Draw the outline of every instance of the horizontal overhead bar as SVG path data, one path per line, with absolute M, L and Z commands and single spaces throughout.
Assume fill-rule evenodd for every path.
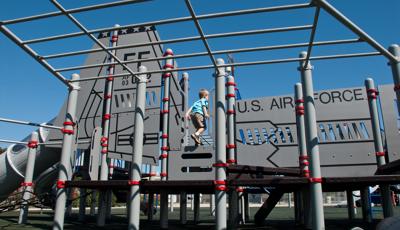
M 51 142 L 47 142 L 39 143 L 39 145 L 59 145 L 64 143 L 62 141 L 56 142 L 58 141 L 49 141 Z M 87 141 L 78 141 L 77 144 L 84 144 L 91 143 L 91 141 L 89 140 L 85 140 Z
M 233 53 L 251 52 L 272 50 L 293 48 L 306 47 L 310 44 L 308 43 L 296 43 L 294 44 L 290 44 L 267 46 L 255 47 L 249 48 L 233 49 L 227 50 L 213 51 L 212 54 L 215 55 Z M 69 67 L 57 69 L 55 71 L 59 72 L 77 70 L 93 68 L 119 64 L 116 62 L 112 62 L 110 63 L 102 63 L 87 65 Z M 313 46 L 333 45 L 363 42 L 359 39 L 342 39 L 344 40 L 321 41 L 313 43 Z M 129 64 L 141 62 L 145 62 L 165 60 L 170 57 L 154 57 L 156 58 L 139 59 L 133 60 L 123 61 L 124 64 Z M 208 55 L 208 52 L 200 52 L 196 53 L 182 54 L 177 54 L 172 57 L 175 59 L 188 58 L 193 57 L 204 56 Z
M 4 143 L 17 144 L 21 144 L 26 145 L 29 143 L 27 142 L 17 141 L 2 139 L 0 139 L 0 143 Z
M 0 122 L 4 122 L 9 123 L 18 124 L 31 126 L 40 127 L 54 129 L 62 129 L 62 127 L 59 127 L 51 125 L 41 124 L 27 121 L 13 120 L 15 119 L 0 118 Z
M 123 0 L 119 1 L 101 4 L 88 6 L 66 10 L 68 14 L 69 13 L 76 13 L 94 10 L 112 7 L 125 5 L 130 4 L 144 2 L 149 1 L 151 0 Z M 20 18 L 15 19 L 7 20 L 1 22 L 3 25 L 12 24 L 30 21 L 41 19 L 58 16 L 62 15 L 63 13 L 59 11 L 54 11 L 56 12 L 52 12 L 36 15 Z
M 5 35 L 16 44 L 32 57 L 51 73 L 64 84 L 69 87 L 71 88 L 72 87 L 69 83 L 67 79 L 58 72 L 55 72 L 53 67 L 45 60 L 39 57 L 39 55 L 32 49 L 27 45 L 21 44 L 21 40 L 10 30 L 4 25 L 1 25 L 0 28 L 1 32 Z
M 278 28 L 274 28 L 253 30 L 232 32 L 213 34 L 204 35 L 205 38 L 208 39 L 220 38 L 238 36 L 250 35 L 271 33 L 282 32 L 294 31 L 301 30 L 307 30 L 312 28 L 312 25 L 301 25 L 303 26 L 282 27 Z M 106 50 L 114 50 L 137 47 L 148 46 L 163 44 L 167 44 L 194 41 L 203 39 L 201 36 L 191 36 L 193 37 L 188 37 L 157 41 L 132 44 L 124 45 L 113 47 L 107 47 Z M 43 59 L 59 58 L 64 57 L 91 53 L 100 52 L 104 50 L 101 48 L 95 48 L 97 49 L 92 49 L 69 52 L 42 56 Z
M 259 65 L 274 64 L 283 63 L 298 62 L 306 59 L 304 58 L 288 58 L 284 59 L 280 59 L 260 61 L 242 62 L 223 64 L 225 65 L 219 65 L 219 67 L 227 67 L 236 66 L 234 67 L 243 66 Z M 320 56 L 310 57 L 309 60 L 326 60 L 331 59 L 352 58 L 357 57 L 378 56 L 382 54 L 379 52 L 367 52 L 365 53 L 344 54 L 332 55 Z M 183 67 L 170 70 L 158 70 L 142 72 L 137 72 L 134 74 L 149 74 L 160 73 L 182 71 L 200 70 L 205 69 L 214 69 L 214 65 L 206 65 L 202 66 Z M 119 74 L 101 76 L 97 76 L 84 78 L 77 80 L 70 80 L 70 82 L 78 82 L 95 80 L 104 79 L 108 77 L 113 77 L 118 78 L 126 76 L 130 76 L 130 74 L 124 73 Z
M 269 12 L 288 10 L 305 8 L 310 7 L 310 3 L 304 3 L 302 4 L 298 4 L 268 7 L 252 9 L 241 10 L 216 13 L 200 15 L 197 16 L 197 19 L 209 19 L 222 17 L 235 16 L 247 14 L 251 14 Z M 147 22 L 125 25 L 120 27 L 121 30 L 126 29 L 138 27 L 148 26 L 169 24 L 188 21 L 192 20 L 192 16 L 182 17 L 169 19 L 165 19 Z M 67 38 L 86 35 L 82 31 L 78 32 L 47 37 L 34 39 L 23 41 L 25 44 L 42 42 Z M 99 33 L 111 31 L 115 29 L 112 27 L 106 27 L 108 28 L 103 28 L 91 30 L 88 30 L 89 33 Z

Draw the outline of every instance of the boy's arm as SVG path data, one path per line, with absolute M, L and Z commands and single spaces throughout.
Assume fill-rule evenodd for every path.
M 191 106 L 187 112 L 186 111 L 185 117 L 190 120 L 190 114 L 192 110 L 192 108 Z
M 202 106 L 204 117 L 209 118 L 209 113 L 208 115 L 207 107 L 206 106 Z

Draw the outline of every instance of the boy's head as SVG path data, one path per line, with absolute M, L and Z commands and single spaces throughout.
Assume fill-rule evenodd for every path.
M 199 98 L 201 99 L 202 98 L 206 98 L 208 101 L 209 92 L 205 89 L 201 89 L 199 92 Z

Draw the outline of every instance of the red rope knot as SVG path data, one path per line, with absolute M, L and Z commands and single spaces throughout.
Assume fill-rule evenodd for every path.
M 226 181 L 224 180 L 217 180 L 213 181 L 213 182 L 215 186 L 215 190 L 222 191 L 226 191 L 227 189 L 228 188 L 224 185 L 226 185 Z
M 163 151 L 169 151 L 169 147 L 167 146 L 162 146 L 161 149 Z
M 168 138 L 168 134 L 162 134 L 161 137 L 163 139 L 167 139 Z
M 299 158 L 300 162 L 302 160 L 307 160 L 310 158 L 306 155 L 303 155 L 299 156 Z
M 168 99 L 170 98 L 166 97 L 161 100 L 164 102 L 166 102 L 170 100 Z
M 162 159 L 164 159 L 168 158 L 168 154 L 166 153 L 164 153 L 160 155 L 161 160 Z
M 158 175 L 154 172 L 152 173 L 147 174 L 151 177 L 153 176 L 153 177 Z
M 108 138 L 106 137 L 102 137 L 100 140 L 101 143 L 104 143 L 108 142 Z
M 34 149 L 38 147 L 38 141 L 29 141 L 27 145 L 29 148 Z
M 163 172 L 159 174 L 161 175 L 159 176 L 163 177 L 167 177 L 167 173 Z
M 20 185 L 24 187 L 29 187 L 33 186 L 33 183 L 31 182 L 22 182 Z
M 75 126 L 75 123 L 71 121 L 66 121 L 62 124 L 65 126 Z
M 297 104 L 304 103 L 304 99 L 299 99 L 295 100 L 295 103 Z
M 117 167 L 113 165 L 109 165 L 109 169 L 113 169 Z
M 173 69 L 174 67 L 174 65 L 169 64 L 165 64 L 163 67 L 163 69 L 168 69 L 166 68 Z
M 113 75 L 107 75 L 109 76 L 105 79 L 108 81 L 113 81 L 114 77 Z
M 229 164 L 234 164 L 238 162 L 234 159 L 228 159 L 227 162 Z
M 163 114 L 168 114 L 169 112 L 169 110 L 161 110 L 160 113 Z
M 239 192 L 244 192 L 244 189 L 242 188 L 237 188 L 236 191 Z
M 234 98 L 235 96 L 235 94 L 226 94 L 226 98 Z
M 132 186 L 135 185 L 140 185 L 140 181 L 134 180 L 128 180 L 128 185 Z
M 58 189 L 65 188 L 65 181 L 59 180 L 56 182 L 56 186 Z
M 171 50 L 168 49 L 164 52 L 163 57 L 169 56 L 173 56 L 174 55 L 172 50 Z
M 226 163 L 215 163 L 211 166 L 216 167 L 226 167 L 229 165 Z
M 111 114 L 104 114 L 103 119 L 105 120 L 109 120 L 111 118 Z
M 307 161 L 302 161 L 300 164 L 303 166 L 308 166 L 309 164 L 309 162 Z
M 235 149 L 236 147 L 236 145 L 234 144 L 227 144 L 226 147 L 228 149 Z
M 378 94 L 379 96 L 379 91 L 375 89 L 369 89 L 367 90 L 368 98 L 371 99 L 376 99 L 377 97 Z
M 108 94 L 103 97 L 106 99 L 111 99 L 112 98 L 112 94 Z
M 117 35 L 113 35 L 111 38 L 111 42 L 117 42 L 118 40 L 118 36 Z
M 380 157 L 381 156 L 385 156 L 386 155 L 385 152 L 376 152 L 376 156 Z
M 322 183 L 322 178 L 309 178 L 309 182 L 312 183 Z
M 164 73 L 162 74 L 162 78 L 165 78 L 163 79 L 171 77 L 171 73 L 167 72 L 168 73 Z
M 235 110 L 227 110 L 227 114 L 232 115 L 230 114 L 235 114 Z
M 62 128 L 61 131 L 63 134 L 66 134 L 70 135 L 74 134 L 74 130 L 73 130 Z
M 236 86 L 236 83 L 234 82 L 228 82 L 224 85 L 227 86 Z
M 394 84 L 394 91 L 400 91 L 400 84 L 396 84 L 395 86 Z
M 104 143 L 102 143 L 101 146 L 104 147 L 108 147 L 108 143 L 106 142 Z
M 295 108 L 296 114 L 300 116 L 300 115 L 304 115 L 304 106 L 296 106 Z
M 107 154 L 108 153 L 108 149 L 106 148 L 104 149 L 102 149 L 101 152 L 103 154 Z

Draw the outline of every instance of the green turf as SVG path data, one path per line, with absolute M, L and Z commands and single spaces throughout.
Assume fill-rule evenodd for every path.
M 374 212 L 374 223 L 370 224 L 363 224 L 361 220 L 361 210 L 358 209 L 357 219 L 352 221 L 347 220 L 347 208 L 325 207 L 326 229 L 350 229 L 353 227 L 358 226 L 364 229 L 374 229 L 376 224 L 382 219 L 382 212 L 378 207 Z M 8 230 L 25 228 L 34 229 L 49 229 L 51 226 L 53 212 L 29 212 L 28 223 L 25 225 L 17 225 L 19 212 L 8 212 L 0 214 L 0 229 L 4 229 Z M 77 221 L 77 214 L 73 213 L 71 217 L 66 218 L 65 225 L 65 229 L 127 229 L 127 220 L 125 216 L 125 210 L 113 210 L 112 220 L 103 228 L 96 227 L 94 217 L 88 216 L 84 223 Z M 294 212 L 293 208 L 277 207 L 272 212 L 265 223 L 267 224 L 262 227 L 257 227 L 251 223 L 241 226 L 241 229 L 303 229 L 295 225 L 294 220 Z M 188 224 L 183 226 L 179 224 L 179 209 L 169 213 L 169 229 L 213 229 L 214 217 L 209 214 L 209 208 L 201 208 L 200 213 L 200 221 L 197 225 L 193 223 L 193 212 L 188 207 Z M 142 229 L 159 229 L 158 221 L 159 217 L 158 212 L 154 217 L 154 221 L 149 222 L 143 214 L 141 223 Z M 257 210 L 255 207 L 250 209 L 251 219 Z M 400 208 L 396 207 L 395 214 L 400 216 Z

